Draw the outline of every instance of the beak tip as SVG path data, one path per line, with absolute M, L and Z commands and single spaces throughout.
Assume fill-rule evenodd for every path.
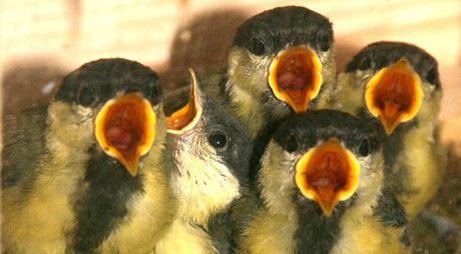
M 129 174 L 133 177 L 137 176 L 139 163 L 139 158 L 138 158 L 131 160 L 127 160 L 123 158 L 122 158 L 119 160 L 120 162 Z
M 388 123 L 388 122 L 384 120 L 382 123 L 384 130 L 387 136 L 390 136 L 393 132 L 397 126 L 399 124 L 393 123 Z
M 126 168 L 130 175 L 133 177 L 137 176 L 137 167 L 133 168 L 128 167 Z
M 333 207 L 331 207 L 321 206 L 321 209 L 323 213 L 326 217 L 330 217 L 332 215 L 333 211 Z

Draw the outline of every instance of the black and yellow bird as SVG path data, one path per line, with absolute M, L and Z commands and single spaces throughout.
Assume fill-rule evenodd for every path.
M 178 201 L 178 214 L 167 235 L 157 244 L 155 253 L 159 254 L 212 253 L 232 253 L 234 246 L 233 238 L 239 222 L 235 209 L 242 206 L 246 198 L 248 166 L 252 149 L 252 143 L 247 133 L 239 124 L 237 120 L 227 114 L 209 97 L 203 93 L 194 72 L 191 71 L 192 80 L 189 99 L 185 106 L 176 111 L 167 118 L 168 126 L 168 137 L 167 146 L 174 164 L 171 175 L 171 184 Z M 176 104 L 177 95 L 172 99 Z M 164 104 L 168 103 L 167 97 Z
M 228 66 L 224 72 L 213 75 L 207 74 L 206 78 L 211 80 L 221 78 L 219 86 L 205 86 L 207 93 L 217 98 L 227 112 L 237 118 L 242 126 L 247 129 L 254 144 L 254 149 L 250 164 L 249 182 L 254 182 L 256 173 L 254 169 L 268 141 L 270 135 L 287 116 L 313 109 L 320 109 L 328 105 L 331 89 L 335 80 L 336 72 L 333 46 L 334 42 L 332 25 L 326 17 L 307 8 L 296 6 L 286 6 L 268 10 L 258 14 L 245 21 L 237 30 L 228 58 Z
M 318 110 L 292 116 L 284 122 L 273 136 L 261 160 L 258 182 L 258 186 L 263 205 L 253 213 L 253 218 L 239 239 L 239 253 L 382 253 L 402 253 L 408 251 L 405 229 L 406 221 L 403 209 L 396 199 L 383 183 L 384 175 L 381 144 L 376 132 L 362 120 L 344 112 L 329 110 Z
M 345 73 L 340 74 L 333 98 L 333 108 L 339 109 L 361 117 L 376 125 L 381 130 L 384 141 L 384 152 L 386 168 L 386 176 L 389 182 L 393 182 L 399 199 L 404 206 L 409 220 L 413 219 L 422 209 L 427 202 L 434 196 L 443 179 L 446 165 L 446 155 L 438 139 L 438 116 L 442 94 L 437 62 L 429 53 L 414 45 L 398 42 L 376 42 L 365 47 L 348 63 Z
M 273 123 L 290 114 L 304 112 L 312 108 L 321 108 L 325 106 L 328 100 L 329 90 L 334 82 L 336 74 L 336 69 L 333 57 L 333 34 L 332 25 L 328 19 L 322 15 L 306 8 L 295 6 L 286 6 L 265 11 L 248 19 L 237 30 L 229 55 L 227 73 L 221 84 L 221 91 L 226 97 L 225 104 L 227 109 L 238 118 L 244 127 L 248 129 L 253 139 L 265 132 Z
M 168 167 L 164 159 L 164 147 L 167 131 L 167 122 L 162 110 L 161 91 L 157 74 L 139 63 L 123 59 L 101 59 L 84 65 L 64 78 L 49 106 L 28 110 L 19 114 L 4 117 L 4 147 L 2 156 L 2 247 L 8 253 L 145 253 L 151 250 L 172 222 L 176 209 L 175 199 L 169 185 Z

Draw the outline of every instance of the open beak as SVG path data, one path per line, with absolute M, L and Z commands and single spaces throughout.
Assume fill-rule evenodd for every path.
M 197 124 L 202 114 L 201 96 L 201 92 L 198 86 L 198 81 L 196 77 L 195 72 L 191 69 L 189 69 L 191 75 L 192 81 L 192 85 L 190 90 L 190 94 L 188 102 L 185 106 L 173 113 L 167 117 L 168 133 L 179 134 L 179 135 L 192 128 Z
M 110 100 L 103 106 L 96 117 L 95 124 L 95 135 L 99 144 L 107 154 L 120 162 L 132 176 L 136 176 L 137 174 L 140 157 L 150 151 L 155 137 L 155 132 L 156 116 L 149 101 L 136 94 L 128 94 L 121 97 Z
M 268 83 L 275 96 L 280 100 L 285 102 L 297 113 L 303 112 L 307 111 L 309 102 L 317 96 L 320 90 L 323 78 L 322 75 L 322 65 L 316 54 L 313 50 L 303 47 L 293 47 L 280 52 L 273 61 L 270 66 L 269 71 Z
M 352 196 L 358 185 L 360 171 L 360 167 L 353 154 L 342 146 L 338 140 L 331 139 L 326 142 L 316 147 L 311 149 L 305 154 L 301 158 L 295 166 L 295 182 L 301 192 L 305 197 L 315 201 L 320 206 L 325 216 L 330 216 L 334 208 L 338 202 L 346 200 Z
M 382 69 L 371 78 L 366 85 L 365 100 L 367 106 L 372 115 L 379 118 L 387 135 L 390 135 L 399 124 L 410 120 L 415 117 L 419 110 L 422 102 L 423 94 L 421 87 L 421 80 L 410 64 L 407 59 L 403 58 L 394 64 Z

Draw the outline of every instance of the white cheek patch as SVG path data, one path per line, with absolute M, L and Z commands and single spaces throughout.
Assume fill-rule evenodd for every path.
M 65 146 L 83 150 L 87 149 L 93 141 L 93 115 L 90 108 L 78 107 L 66 104 L 67 103 L 57 101 L 51 104 L 48 109 L 48 121 L 50 125 L 51 133 L 53 133 L 52 138 L 57 144 L 61 144 Z M 68 135 L 71 133 L 79 133 L 79 135 Z M 54 145 L 50 145 L 51 149 L 53 149 Z
M 176 155 L 178 163 L 177 168 L 179 172 L 173 174 L 173 178 L 172 185 L 178 197 L 179 203 L 179 215 L 200 222 L 205 223 L 209 216 L 225 208 L 235 199 L 240 197 L 239 182 L 237 178 L 231 174 L 230 170 L 212 150 L 197 146 L 197 149 L 204 149 L 207 153 L 193 154 L 191 150 L 184 148 L 185 144 Z

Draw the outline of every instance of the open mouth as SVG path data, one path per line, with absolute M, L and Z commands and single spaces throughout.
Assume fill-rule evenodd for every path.
M 399 124 L 410 120 L 415 117 L 419 110 L 421 105 L 423 94 L 420 86 L 421 82 L 420 78 L 406 59 L 401 59 L 396 63 L 382 69 L 371 78 L 366 85 L 365 100 L 367 106 L 372 115 L 379 118 L 385 130 L 386 134 L 390 135 Z
M 156 117 L 151 105 L 146 99 L 136 94 L 130 94 L 110 100 L 105 104 L 96 117 L 95 124 L 95 135 L 99 144 L 106 153 L 120 162 L 132 176 L 136 176 L 137 174 L 140 157 L 150 151 L 155 137 L 155 131 Z
M 278 54 L 270 65 L 268 81 L 270 87 L 276 97 L 280 100 L 285 102 L 297 113 L 303 112 L 307 111 L 309 102 L 318 95 L 322 82 L 322 66 L 315 52 L 310 49 L 302 47 L 295 47 L 284 50 Z
M 301 158 L 298 162 L 295 167 L 296 174 L 295 179 L 296 184 L 301 192 L 305 197 L 315 201 L 320 207 L 326 216 L 330 216 L 334 208 L 338 202 L 346 200 L 352 196 L 358 185 L 360 171 L 360 167 L 357 161 L 351 152 L 346 149 L 335 139 L 331 139 L 326 142 L 316 147 L 311 149 L 305 154 Z
M 190 68 L 190 72 L 192 80 L 192 84 L 189 97 L 188 103 L 184 106 L 167 117 L 168 132 L 175 134 L 181 134 L 190 129 L 194 127 L 198 122 L 202 113 L 200 90 L 198 86 L 198 81 L 194 71 Z

